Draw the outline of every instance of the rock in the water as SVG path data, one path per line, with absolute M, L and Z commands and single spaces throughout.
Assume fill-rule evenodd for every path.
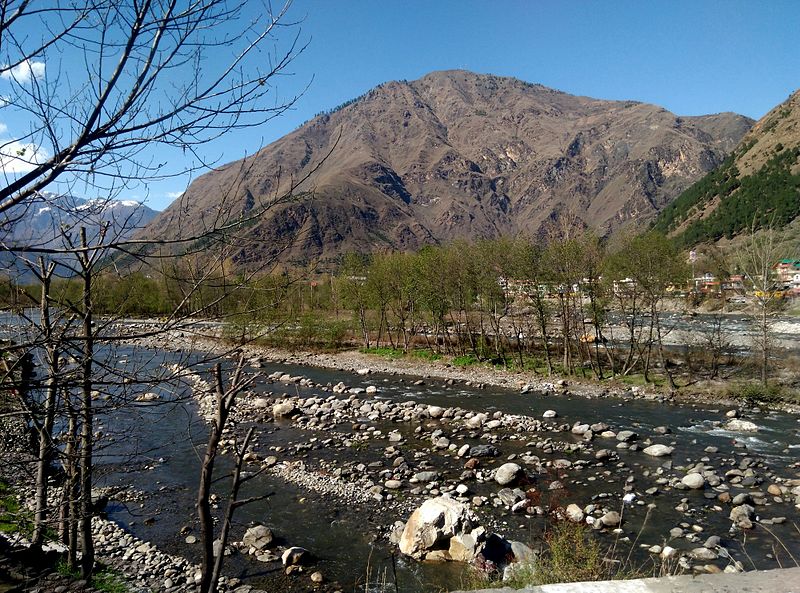
M 738 506 L 733 507 L 729 515 L 729 519 L 737 526 L 744 529 L 749 529 L 753 527 L 752 518 L 755 514 L 755 510 L 753 506 L 747 504 L 743 504 Z
M 702 489 L 705 485 L 705 478 L 701 474 L 697 473 L 690 473 L 683 477 L 681 481 L 686 487 L 693 489 Z
M 583 522 L 584 518 L 584 513 L 580 506 L 573 503 L 568 505 L 565 511 L 566 516 L 571 522 L 579 523 Z
M 707 561 L 715 560 L 718 556 L 717 553 L 710 549 L 705 547 L 699 547 L 691 550 L 690 555 L 694 560 Z
M 724 428 L 731 431 L 742 432 L 758 432 L 758 426 L 752 422 L 735 418 L 734 418 L 725 423 Z
M 643 449 L 643 453 L 655 457 L 661 457 L 671 455 L 673 448 L 662 444 L 655 444 L 647 447 Z
M 469 448 L 469 456 L 474 458 L 489 457 L 494 457 L 499 455 L 499 452 L 495 446 L 489 445 L 481 444 L 483 445 L 475 445 Z
M 274 417 L 284 417 L 292 415 L 296 410 L 296 406 L 291 402 L 281 402 L 273 405 L 272 409 L 272 413 Z
M 281 557 L 282 562 L 284 566 L 292 566 L 309 563 L 310 558 L 310 554 L 306 549 L 297 546 L 293 546 L 284 551 Z
M 619 526 L 621 522 L 621 518 L 620 514 L 616 511 L 609 511 L 600 518 L 600 522 L 607 527 L 615 527 Z
M 557 416 L 557 412 L 553 410 L 547 410 L 543 413 L 542 417 L 546 419 L 552 418 L 556 418 Z
M 630 442 L 636 440 L 638 436 L 635 432 L 628 430 L 618 431 L 616 438 L 617 440 L 623 442 Z
M 273 533 L 269 528 L 263 525 L 256 525 L 256 526 L 249 528 L 245 533 L 242 541 L 244 545 L 257 551 L 260 551 L 270 545 L 273 541 Z
M 445 540 L 449 540 L 457 535 L 468 534 L 472 531 L 474 520 L 466 505 L 451 498 L 443 496 L 427 500 L 413 512 L 405 526 L 399 543 L 400 551 L 404 554 L 417 558 L 421 558 L 434 547 L 445 548 Z
M 515 481 L 523 469 L 518 464 L 509 462 L 509 463 L 504 464 L 497 469 L 495 473 L 495 481 L 501 485 L 508 485 Z

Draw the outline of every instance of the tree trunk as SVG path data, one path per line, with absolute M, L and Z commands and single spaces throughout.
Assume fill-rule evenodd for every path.
M 52 336 L 53 330 L 49 312 L 50 281 L 55 267 L 53 263 L 45 267 L 44 258 L 39 259 L 41 278 L 41 298 L 40 305 L 41 325 L 45 338 L 45 355 L 47 367 L 47 378 L 44 385 L 46 391 L 43 421 L 39 427 L 39 439 L 35 493 L 34 531 L 32 537 L 33 546 L 39 547 L 43 544 L 45 525 L 47 518 L 48 481 L 53 454 L 52 432 L 54 423 L 56 400 L 58 385 L 58 358 L 59 354 Z
M 79 470 L 80 476 L 80 508 L 79 531 L 82 555 L 81 560 L 81 571 L 83 578 L 90 579 L 94 565 L 94 549 L 91 526 L 93 510 L 91 497 L 93 466 L 93 438 L 92 377 L 94 348 L 92 323 L 93 319 L 92 282 L 91 258 L 87 249 L 85 226 L 80 228 L 80 235 L 82 252 L 80 257 L 83 279 L 83 294 L 82 298 L 83 314 L 82 338 L 83 342 L 83 357 L 81 363 L 81 381 L 80 412 L 81 424 Z
M 209 432 L 209 439 L 201 466 L 200 481 L 198 489 L 197 505 L 198 517 L 200 525 L 202 551 L 201 570 L 202 576 L 199 589 L 200 593 L 210 593 L 212 590 L 215 561 L 214 556 L 214 533 L 213 518 L 211 510 L 211 488 L 213 481 L 214 466 L 221 438 L 228 415 L 228 410 L 225 404 L 222 388 L 221 365 L 217 364 L 214 370 L 216 389 L 217 410 Z

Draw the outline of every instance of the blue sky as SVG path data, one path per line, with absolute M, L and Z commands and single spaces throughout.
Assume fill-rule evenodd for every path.
M 742 1 L 600 1 L 344 0 L 295 0 L 290 16 L 300 21 L 300 38 L 310 44 L 290 67 L 291 74 L 277 80 L 278 95 L 289 97 L 311 83 L 292 111 L 262 128 L 237 133 L 207 146 L 207 158 L 231 161 L 251 152 L 291 131 L 318 112 L 329 109 L 387 80 L 416 79 L 431 71 L 457 68 L 516 77 L 571 93 L 606 99 L 630 99 L 658 104 L 682 116 L 733 111 L 758 119 L 800 86 L 800 4 L 796 0 Z M 188 178 L 176 178 L 132 189 L 129 198 L 147 197 L 148 205 L 161 210 L 185 188 Z

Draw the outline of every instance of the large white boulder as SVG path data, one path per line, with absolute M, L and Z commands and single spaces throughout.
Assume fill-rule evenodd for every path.
M 450 548 L 450 540 L 454 537 L 471 533 L 475 523 L 474 519 L 466 505 L 448 497 L 442 496 L 427 500 L 412 513 L 403 530 L 399 543 L 400 551 L 404 554 L 418 559 L 422 558 L 430 551 L 437 549 L 446 550 Z
M 657 457 L 668 456 L 673 452 L 673 448 L 666 445 L 660 444 L 653 444 L 643 449 L 643 453 L 650 456 Z
M 758 427 L 755 423 L 737 418 L 733 418 L 725 423 L 724 428 L 731 431 L 742 432 L 758 432 Z

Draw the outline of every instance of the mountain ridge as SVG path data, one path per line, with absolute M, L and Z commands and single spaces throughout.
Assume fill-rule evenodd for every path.
M 788 99 L 775 107 L 756 123 L 721 165 L 690 187 L 660 213 L 653 223 L 655 229 L 675 236 L 680 243 L 687 245 L 732 238 L 738 234 L 770 224 L 782 227 L 800 217 L 800 89 L 791 94 Z
M 203 231 L 203 221 L 222 212 L 233 218 L 255 211 L 288 187 L 287 179 L 298 179 L 315 170 L 313 178 L 300 184 L 298 190 L 314 190 L 313 200 L 280 205 L 247 229 L 253 242 L 234 258 L 243 265 L 276 255 L 269 247 L 270 238 L 299 237 L 284 257 L 301 264 L 310 260 L 333 260 L 345 251 L 402 250 L 467 236 L 472 238 L 546 234 L 565 217 L 605 235 L 627 225 L 645 223 L 691 183 L 719 164 L 753 123 L 747 117 L 731 114 L 679 117 L 660 107 L 634 101 L 610 101 L 577 96 L 516 79 L 455 70 L 435 72 L 414 81 L 389 81 L 327 113 L 322 114 L 247 159 L 226 165 L 196 179 L 184 194 L 151 224 L 144 234 L 170 238 Z

